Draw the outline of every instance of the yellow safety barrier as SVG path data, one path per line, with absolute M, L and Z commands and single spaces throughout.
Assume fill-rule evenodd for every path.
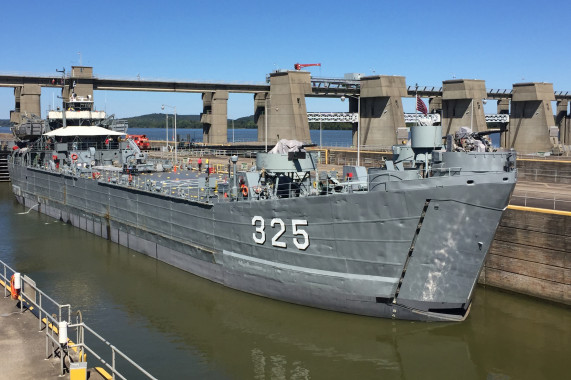
M 113 379 L 111 375 L 105 371 L 106 370 L 101 367 L 95 367 L 95 370 L 103 377 L 107 380 L 111 380 Z
M 541 162 L 545 162 L 560 163 L 571 164 L 571 161 L 567 160 L 557 160 L 539 159 L 521 158 L 517 158 L 517 161 L 522 161 Z
M 522 211 L 526 211 L 542 213 L 560 215 L 567 216 L 571 216 L 571 212 L 557 210 L 529 207 L 524 206 L 508 205 L 508 209 L 518 210 Z

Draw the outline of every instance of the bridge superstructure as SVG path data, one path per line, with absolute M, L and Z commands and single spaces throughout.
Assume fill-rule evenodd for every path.
M 442 86 L 407 86 L 404 77 L 379 75 L 373 76 L 354 75 L 343 78 L 315 78 L 305 71 L 277 71 L 269 74 L 265 83 L 242 83 L 129 79 L 104 78 L 93 75 L 93 67 L 73 66 L 71 72 L 62 78 L 56 75 L 34 75 L 0 74 L 0 87 L 14 87 L 15 105 L 10 117 L 13 123 L 20 123 L 23 115 L 40 115 L 40 96 L 42 87 L 61 88 L 64 97 L 74 93 L 83 96 L 93 96 L 93 91 L 103 90 L 116 91 L 137 91 L 201 93 L 204 105 L 201 117 L 204 127 L 204 139 L 212 143 L 225 143 L 227 134 L 227 107 L 228 93 L 250 93 L 254 95 L 254 113 L 260 142 L 266 140 L 271 144 L 280 138 L 305 140 L 309 138 L 309 121 L 329 122 L 334 120 L 353 123 L 354 143 L 360 138 L 360 145 L 373 146 L 378 143 L 384 146 L 396 143 L 396 132 L 408 122 L 414 122 L 418 116 L 403 113 L 402 98 L 418 96 L 429 100 L 429 118 L 439 118 L 447 133 L 452 133 L 462 125 L 472 125 L 476 131 L 486 129 L 486 123 L 499 123 L 506 132 L 502 141 L 503 146 L 527 152 L 550 150 L 553 146 L 567 145 L 571 142 L 568 107 L 571 91 L 554 91 L 551 83 L 516 83 L 511 89 L 485 89 L 485 82 L 480 80 L 458 79 L 443 81 Z M 349 112 L 333 115 L 325 113 L 307 113 L 305 102 L 306 97 L 348 98 Z M 497 114 L 485 116 L 483 104 L 487 99 L 497 101 Z M 557 101 L 556 110 L 551 109 L 551 101 Z M 556 118 L 552 121 L 549 115 L 554 113 Z
M 311 122 L 340 123 L 358 123 L 358 113 L 344 112 L 308 112 L 308 121 Z M 421 113 L 404 113 L 404 118 L 406 123 L 415 123 L 423 119 L 428 119 L 433 123 L 441 123 L 441 114 L 435 113 L 425 115 Z M 485 114 L 486 123 L 509 123 L 509 114 Z

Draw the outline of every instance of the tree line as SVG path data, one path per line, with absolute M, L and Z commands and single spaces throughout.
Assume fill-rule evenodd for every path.
M 127 118 L 122 118 L 128 121 L 129 127 L 134 128 L 165 128 L 166 116 L 162 113 L 155 113 Z M 200 120 L 200 115 L 177 115 L 177 128 L 184 129 L 201 129 L 203 126 Z M 257 129 L 257 125 L 254 121 L 254 115 L 252 115 L 232 120 L 228 119 L 228 129 L 232 128 L 233 123 L 235 129 Z M 329 130 L 349 130 L 352 128 L 351 123 L 322 123 L 322 128 Z M 320 127 L 319 123 L 309 123 L 310 129 L 318 130 Z M 174 119 L 173 115 L 169 115 L 168 120 L 170 126 L 174 125 Z

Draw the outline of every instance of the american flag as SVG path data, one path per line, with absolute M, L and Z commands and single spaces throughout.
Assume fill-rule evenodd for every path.
M 421 98 L 417 95 L 416 100 L 416 109 L 425 115 L 428 113 L 427 108 L 425 104 Z

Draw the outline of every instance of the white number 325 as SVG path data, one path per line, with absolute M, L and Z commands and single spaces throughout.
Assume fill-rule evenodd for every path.
M 307 226 L 308 224 L 307 220 L 293 219 L 291 223 L 292 227 L 293 241 L 294 245 L 300 250 L 306 250 L 310 243 L 308 233 L 303 229 L 298 226 Z M 287 248 L 287 242 L 279 240 L 286 231 L 286 226 L 282 219 L 278 218 L 273 218 L 270 223 L 270 226 L 277 230 L 271 241 L 272 246 L 283 248 Z M 255 243 L 263 245 L 266 241 L 265 220 L 260 216 L 253 216 L 251 225 L 255 227 L 255 231 L 252 235 Z

